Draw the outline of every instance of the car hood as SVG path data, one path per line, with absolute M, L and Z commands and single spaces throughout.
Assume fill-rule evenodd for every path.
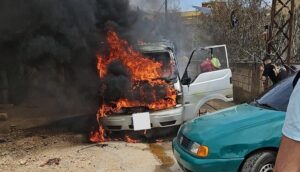
M 225 136 L 234 132 L 238 132 L 261 125 L 268 123 L 266 122 L 274 121 L 274 119 L 283 120 L 285 112 L 271 110 L 265 109 L 251 105 L 247 104 L 243 104 L 209 114 L 202 116 L 191 121 L 182 126 L 180 133 L 181 133 L 191 140 L 202 144 L 204 141 L 217 139 L 219 137 Z

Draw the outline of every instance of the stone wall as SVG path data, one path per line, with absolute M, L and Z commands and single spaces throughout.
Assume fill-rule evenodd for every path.
M 233 79 L 233 84 L 234 98 L 235 102 L 240 103 L 252 101 L 260 95 L 263 90 L 262 84 L 260 80 L 261 72 L 259 69 L 260 65 L 261 64 L 253 63 L 234 63 L 236 64 L 231 64 L 231 67 L 233 75 L 232 81 Z

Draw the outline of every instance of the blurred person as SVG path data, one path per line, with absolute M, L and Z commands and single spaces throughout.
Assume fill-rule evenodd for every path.
M 293 81 L 294 89 L 292 95 L 291 95 L 287 110 L 286 116 L 282 132 L 284 134 L 283 135 L 275 166 L 275 172 L 299 172 L 300 170 L 300 106 L 299 102 L 300 98 L 300 82 L 298 82 L 300 76 L 300 72 L 299 71 L 297 75 L 295 78 L 294 83 Z
M 213 64 L 212 66 L 211 60 L 208 56 L 205 60 L 204 59 L 200 65 L 200 68 L 202 73 L 207 72 L 213 71 Z
M 221 68 L 221 64 L 219 60 L 216 56 L 212 54 L 211 56 L 211 60 L 212 66 L 213 66 L 215 70 L 217 70 Z
M 275 84 L 279 81 L 277 81 L 276 70 L 275 65 L 272 64 L 272 62 L 271 58 L 267 57 L 263 59 L 264 68 L 261 79 L 263 82 L 267 82 L 267 79 L 270 78 L 270 80 L 271 80 L 273 84 Z
M 276 63 L 275 64 L 275 73 L 277 78 L 277 82 L 278 82 L 288 77 L 288 72 L 286 68 L 282 63 L 280 59 L 277 59 Z

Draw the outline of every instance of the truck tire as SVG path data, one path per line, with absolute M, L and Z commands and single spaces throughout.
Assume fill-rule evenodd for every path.
M 276 156 L 276 152 L 272 151 L 262 151 L 264 152 L 259 152 L 255 154 L 254 154 L 247 158 L 242 167 L 241 172 L 273 172 L 275 164 Z

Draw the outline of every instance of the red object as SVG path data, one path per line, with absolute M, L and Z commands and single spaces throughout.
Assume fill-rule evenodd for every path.
M 201 69 L 201 72 L 209 72 L 213 70 L 213 66 L 210 59 L 209 58 L 205 59 L 200 65 Z

